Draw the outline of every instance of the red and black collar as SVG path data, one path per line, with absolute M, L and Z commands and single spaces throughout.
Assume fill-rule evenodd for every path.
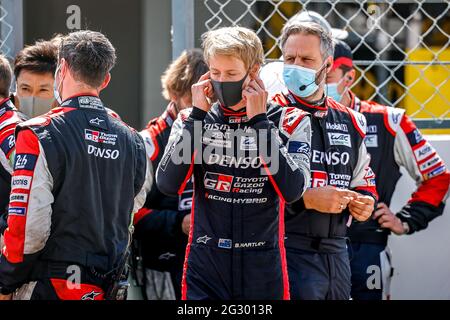
M 301 98 L 295 95 L 290 91 L 289 92 L 289 93 L 285 95 L 288 100 L 289 100 L 291 104 L 295 105 L 299 108 L 311 114 L 315 117 L 317 117 L 322 118 L 326 116 L 328 112 L 328 107 L 326 103 L 326 96 L 324 95 L 320 100 L 313 102 L 307 102 Z
M 350 94 L 351 99 L 350 108 L 358 112 L 360 111 L 361 103 L 361 101 L 352 91 L 348 91 L 349 96 Z
M 0 101 L 0 116 L 6 113 L 7 111 L 16 110 L 16 109 L 10 98 L 11 97 L 8 97 Z
M 64 101 L 61 105 L 61 107 L 72 108 L 89 109 L 91 110 L 106 111 L 105 107 L 103 103 L 98 96 L 92 95 L 79 94 L 69 98 Z
M 229 123 L 241 123 L 248 122 L 248 119 L 246 111 L 246 107 L 244 107 L 238 110 L 234 110 L 230 108 L 223 106 L 219 104 L 219 112 L 227 119 Z

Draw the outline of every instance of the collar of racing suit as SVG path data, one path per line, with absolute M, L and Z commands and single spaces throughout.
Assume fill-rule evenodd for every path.
M 294 95 L 290 90 L 288 94 L 286 94 L 286 98 L 290 101 L 291 104 L 294 104 L 301 109 L 313 115 L 314 117 L 323 118 L 328 114 L 328 106 L 326 102 L 327 100 L 325 95 L 320 99 L 316 101 L 310 102 L 308 102 L 299 97 L 295 95 Z
M 9 97 L 6 98 L 0 101 L 0 116 L 4 114 L 5 113 L 10 110 L 14 110 L 15 108 Z
M 176 119 L 178 114 L 178 107 L 177 107 L 175 102 L 170 102 L 167 107 L 163 114 L 161 116 L 167 123 L 170 128 Z
M 104 105 L 100 98 L 97 96 L 92 95 L 88 94 L 79 94 L 66 99 L 61 103 L 61 107 L 76 108 L 85 108 L 89 109 L 106 110 Z
M 349 89 L 348 94 L 349 94 L 351 99 L 350 108 L 351 108 L 356 111 L 359 112 L 361 104 L 361 100 L 350 90 Z
M 218 106 L 219 111 L 229 123 L 239 123 L 248 122 L 248 119 L 246 111 L 246 107 L 244 107 L 238 110 L 234 110 L 230 108 L 223 106 L 219 103 Z

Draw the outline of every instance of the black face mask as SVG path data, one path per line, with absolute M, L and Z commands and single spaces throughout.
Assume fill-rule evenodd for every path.
M 226 107 L 230 107 L 235 105 L 239 103 L 242 99 L 242 93 L 243 89 L 242 86 L 246 79 L 248 74 L 246 74 L 243 79 L 239 81 L 229 82 L 221 82 L 210 79 L 215 92 L 216 96 L 222 105 Z

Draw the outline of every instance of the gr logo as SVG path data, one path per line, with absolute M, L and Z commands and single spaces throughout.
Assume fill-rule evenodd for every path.
M 230 192 L 231 190 L 233 180 L 234 176 L 215 174 L 217 173 L 206 172 L 204 180 L 204 185 L 206 189 L 208 189 L 225 192 Z

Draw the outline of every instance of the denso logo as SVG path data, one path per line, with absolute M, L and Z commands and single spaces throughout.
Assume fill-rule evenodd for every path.
M 91 145 L 88 145 L 88 154 L 91 154 L 97 157 L 103 158 L 106 159 L 112 159 L 114 160 L 118 158 L 120 154 L 119 150 L 115 150 L 99 148 Z
M 226 192 L 230 192 L 231 190 L 233 180 L 233 176 L 217 174 L 216 173 L 206 172 L 205 175 L 204 181 L 204 185 L 206 189 L 210 189 L 218 191 Z
M 251 167 L 252 168 L 260 168 L 262 164 L 260 157 L 244 157 L 238 158 L 231 156 L 214 154 L 210 154 L 207 163 L 210 165 L 215 164 L 226 167 L 230 167 L 246 169 Z
M 316 150 L 313 150 L 313 152 L 312 161 L 315 163 L 319 163 L 323 164 L 324 163 L 328 165 L 346 165 L 349 163 L 350 157 L 350 153 L 346 152 L 341 153 L 336 151 L 334 152 L 324 152 Z

